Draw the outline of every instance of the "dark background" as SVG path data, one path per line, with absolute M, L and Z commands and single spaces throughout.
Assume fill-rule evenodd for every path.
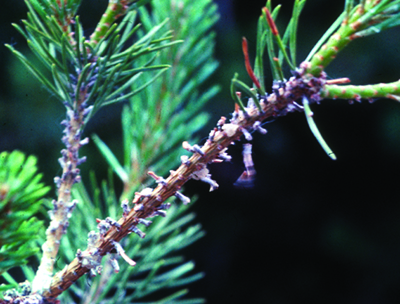
M 329 160 L 309 130 L 303 113 L 294 113 L 266 125 L 268 135 L 254 134 L 253 155 L 257 176 L 255 188 L 251 190 L 236 189 L 233 185 L 243 169 L 240 143 L 228 150 L 234 158 L 232 163 L 212 166 L 213 177 L 221 185 L 219 190 L 208 194 L 208 185 L 192 181 L 186 187 L 186 194 L 200 193 L 200 198 L 193 208 L 208 235 L 185 251 L 185 255 L 196 262 L 197 270 L 207 272 L 204 279 L 190 286 L 191 295 L 205 297 L 209 303 L 354 303 L 400 303 L 400 212 L 399 197 L 400 107 L 396 101 L 380 99 L 371 104 L 365 101 L 351 105 L 341 100 L 327 100 L 313 107 L 314 117 L 322 134 L 338 157 L 337 161 Z M 0 151 L 18 149 L 38 156 L 40 169 L 45 175 L 44 179 L 48 185 L 59 170 L 57 159 L 62 146 L 60 140 L 62 128 L 59 123 L 64 117 L 62 105 L 52 99 L 4 47 L 0 48 Z M 246 36 L 249 41 L 250 55 L 255 53 L 256 22 L 265 1 L 240 1 L 218 0 L 221 18 L 216 28 L 218 34 L 217 51 L 220 68 L 210 83 L 222 84 L 222 91 L 210 104 L 207 110 L 212 116 L 209 128 L 223 115 L 228 116 L 234 107 L 229 92 L 230 80 L 236 70 L 248 84 L 241 51 L 241 37 Z M 327 70 L 329 77 L 350 77 L 353 84 L 363 84 L 395 81 L 400 77 L 399 27 L 377 35 L 355 41 L 343 51 Z M 325 1 L 309 0 L 300 19 L 298 50 L 298 62 L 304 59 L 323 33 L 342 11 L 343 1 Z M 23 0 L 4 1 L 0 13 L 0 43 L 13 43 L 21 51 L 25 46 L 21 37 L 9 24 L 27 17 Z M 99 113 L 96 119 L 87 126 L 86 134 L 98 133 L 111 147 L 120 148 L 120 105 Z M 98 0 L 84 0 L 81 14 L 85 27 L 92 30 L 106 2 Z M 104 162 L 100 157 L 92 157 L 81 168 L 83 172 L 94 168 L 100 178 L 106 173 Z M 278 23 L 281 29 L 288 23 L 293 1 L 273 1 L 273 5 L 283 4 Z M 82 155 L 99 155 L 92 143 L 82 151 Z

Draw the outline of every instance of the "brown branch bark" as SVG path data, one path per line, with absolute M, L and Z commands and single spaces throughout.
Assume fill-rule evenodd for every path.
M 300 73 L 288 80 L 277 92 L 260 98 L 262 113 L 251 103 L 246 109 L 246 113 L 236 110 L 230 123 L 221 126 L 211 131 L 209 138 L 201 148 L 202 153 L 196 152 L 176 170 L 171 172 L 165 183 L 161 183 L 147 196 L 143 198 L 136 197 L 134 201 L 139 208 L 133 208 L 127 215 L 120 218 L 118 222 L 120 227 L 112 226 L 97 242 L 96 251 L 91 247 L 81 254 L 85 256 L 101 257 L 111 252 L 114 248 L 113 241 L 118 242 L 132 232 L 132 228 L 139 223 L 138 219 L 150 217 L 164 201 L 175 194 L 195 174 L 205 168 L 207 164 L 219 158 L 219 153 L 224 153 L 227 147 L 243 135 L 244 130 L 253 130 L 254 122 L 261 122 L 270 117 L 283 116 L 297 108 L 293 106 L 295 101 L 304 95 L 311 96 L 319 93 L 325 80 Z M 70 286 L 93 267 L 89 265 L 85 265 L 76 257 L 68 266 L 54 276 L 49 290 L 45 291 L 42 295 L 47 299 L 54 299 Z

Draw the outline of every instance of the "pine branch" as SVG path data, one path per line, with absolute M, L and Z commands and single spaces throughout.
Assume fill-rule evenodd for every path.
M 78 297 L 81 303 L 113 303 L 124 295 L 122 303 L 128 303 L 139 300 L 149 293 L 154 293 L 162 289 L 168 289 L 173 286 L 175 279 L 159 280 L 171 267 L 178 269 L 185 259 L 181 256 L 176 256 L 179 250 L 189 245 L 204 235 L 199 224 L 190 224 L 195 217 L 193 213 L 186 214 L 186 211 L 192 206 L 178 205 L 166 203 L 164 207 L 168 207 L 168 217 L 152 219 L 143 223 L 151 224 L 146 230 L 146 238 L 139 240 L 135 238 L 124 239 L 122 243 L 128 256 L 133 257 L 137 263 L 136 267 L 131 267 L 126 263 L 115 253 L 103 260 L 101 274 L 91 279 L 91 284 L 87 285 L 87 280 L 81 279 L 69 288 L 68 293 L 63 293 L 59 300 L 69 303 Z M 110 171 L 108 182 L 102 181 L 101 185 L 96 184 L 93 172 L 91 179 L 93 183 L 93 200 L 89 195 L 82 183 L 75 186 L 72 194 L 79 202 L 73 216 L 70 220 L 70 227 L 80 227 L 80 229 L 69 229 L 68 234 L 63 238 L 58 261 L 59 265 L 67 264 L 75 258 L 76 248 L 86 249 L 85 231 L 93 230 L 96 224 L 94 220 L 88 220 L 87 214 L 91 214 L 91 218 L 104 219 L 108 217 L 115 218 L 121 213 L 120 200 L 114 192 L 113 177 Z M 197 277 L 202 274 L 191 275 L 180 272 L 180 276 L 175 280 L 183 281 L 188 280 L 193 276 Z M 119 269 L 119 274 L 113 274 Z M 191 268 L 185 268 L 188 272 Z
M 313 132 L 327 153 L 333 155 L 312 120 L 312 114 L 309 103 L 318 103 L 325 97 L 358 99 L 365 98 L 387 97 L 398 100 L 398 82 L 377 85 L 361 86 L 337 85 L 337 83 L 346 83 L 347 79 L 327 81 L 324 69 L 334 58 L 336 54 L 348 44 L 351 39 L 373 33 L 375 28 L 379 30 L 389 27 L 387 20 L 398 22 L 398 16 L 391 16 L 398 13 L 398 1 L 363 1 L 357 6 L 353 8 L 353 1 L 347 1 L 341 25 L 338 31 L 329 38 L 327 43 L 307 61 L 302 63 L 289 80 L 283 79 L 281 62 L 270 49 L 270 61 L 275 67 L 273 72 L 276 81 L 273 86 L 273 93 L 268 95 L 263 91 L 265 86 L 260 83 L 258 77 L 263 74 L 258 71 L 254 73 L 249 62 L 247 42 L 243 44 L 246 67 L 257 89 L 252 89 L 235 78 L 232 83 L 232 93 L 237 102 L 230 122 L 226 124 L 226 118 L 222 117 L 215 128 L 209 133 L 209 138 L 203 146 L 191 145 L 186 141 L 182 144 L 185 149 L 192 153 L 191 157 L 182 157 L 182 164 L 165 179 L 151 171 L 147 173 L 158 183 L 155 189 L 147 188 L 135 193 L 132 210 L 127 200 L 122 202 L 123 215 L 118 221 L 108 218 L 99 221 L 98 232 L 93 231 L 89 233 L 87 250 L 83 251 L 78 250 L 76 257 L 71 263 L 53 277 L 49 287 L 42 295 L 47 302 L 57 302 L 56 297 L 67 289 L 80 277 L 89 271 L 95 273 L 101 271 L 101 261 L 104 256 L 115 251 L 130 265 L 136 265 L 126 253 L 119 242 L 125 237 L 133 232 L 143 239 L 146 235 L 137 226 L 141 224 L 147 226 L 151 223 L 146 218 L 157 216 L 166 216 L 168 206 L 163 202 L 171 196 L 176 196 L 186 205 L 190 200 L 180 192 L 183 185 L 190 179 L 202 180 L 210 185 L 210 192 L 218 187 L 217 181 L 212 180 L 206 165 L 213 162 L 219 162 L 230 159 L 226 152 L 228 146 L 244 135 L 247 141 L 253 139 L 250 132 L 255 130 L 266 133 L 260 126 L 262 122 L 271 117 L 280 117 L 294 111 L 304 111 Z M 275 37 L 283 57 L 291 64 L 290 58 L 285 50 L 285 39 L 281 39 L 274 20 L 278 10 L 271 11 L 270 2 L 263 11 L 259 26 L 265 28 L 266 22 L 270 33 L 263 33 L 258 36 L 267 40 L 257 46 L 273 45 L 270 38 Z M 233 92 L 236 86 L 250 96 L 246 108 L 241 99 L 241 92 Z M 249 175 L 253 165 L 247 149 L 245 156 L 246 168 Z M 119 66 L 114 65 L 107 75 L 107 80 L 111 79 Z M 78 114 L 76 133 L 85 119 Z M 75 171 L 68 174 L 73 176 L 66 181 L 67 185 L 75 182 Z M 295 18 L 291 22 L 291 27 L 295 30 L 298 15 L 294 14 Z M 260 70 L 261 58 L 255 58 Z M 75 160 L 72 157 L 66 159 L 71 163 Z M 264 52 L 257 50 L 257 57 Z M 77 145 L 77 141 L 67 143 Z M 72 163 L 71 169 L 77 170 Z M 34 294 L 29 297 L 41 297 Z M 303 105 L 298 104 L 299 99 Z M 291 41 L 296 41 L 292 36 Z M 106 93 L 107 88 L 103 87 Z
M 150 61 L 140 67 L 134 67 L 133 62 L 143 56 L 163 49 L 177 42 L 169 43 L 169 33 L 164 33 L 157 37 L 166 20 L 153 28 L 134 44 L 125 49 L 125 41 L 137 30 L 131 27 L 130 22 L 134 23 L 135 15 L 131 10 L 141 5 L 132 1 L 111 1 L 110 5 L 93 36 L 96 42 L 91 44 L 85 41 L 79 18 L 74 18 L 79 7 L 80 0 L 61 1 L 47 0 L 26 0 L 29 9 L 28 20 L 24 21 L 25 29 L 14 25 L 27 40 L 31 49 L 51 73 L 52 77 L 45 76 L 40 70 L 10 45 L 6 45 L 42 83 L 51 92 L 66 106 L 67 118 L 61 123 L 65 128 L 62 140 L 66 148 L 61 151 L 62 156 L 59 161 L 63 171 L 62 176 L 54 178 L 58 191 L 58 199 L 53 201 L 54 210 L 50 212 L 51 222 L 46 232 L 47 239 L 43 246 L 43 256 L 36 276 L 33 282 L 33 292 L 39 292 L 47 288 L 52 276 L 61 238 L 66 232 L 68 221 L 77 202 L 71 199 L 71 187 L 80 181 L 78 166 L 85 161 L 85 157 L 79 158 L 79 149 L 89 142 L 87 138 L 82 139 L 83 130 L 85 125 L 98 109 L 105 105 L 125 100 L 141 91 L 163 73 L 168 66 L 161 64 L 152 66 Z M 155 76 L 133 91 L 127 93 L 127 88 L 137 81 L 145 71 L 161 70 Z M 127 19 L 118 26 L 112 25 L 116 18 L 125 14 Z M 119 35 L 122 30 L 123 36 Z M 118 88 L 111 92 L 114 87 Z
M 44 298 L 55 298 L 68 288 L 80 277 L 89 271 L 99 269 L 102 257 L 116 249 L 128 263 L 132 264 L 131 260 L 123 254 L 123 250 L 118 245 L 122 239 L 133 232 L 143 238 L 145 234 L 136 226 L 146 219 L 158 215 L 165 216 L 162 203 L 172 195 L 182 199 L 184 204 L 189 201 L 179 191 L 186 182 L 191 179 L 200 180 L 210 184 L 210 190 L 216 189 L 219 185 L 212 180 L 206 165 L 212 162 L 219 162 L 227 157 L 225 153 L 228 146 L 245 134 L 249 134 L 249 130 L 259 130 L 259 123 L 271 117 L 283 116 L 296 109 L 294 102 L 303 95 L 311 96 L 315 99 L 321 89 L 323 81 L 315 77 L 305 80 L 303 78 L 305 70 L 304 69 L 287 81 L 287 87 L 280 90 L 279 95 L 272 94 L 260 101 L 262 109 L 261 113 L 252 101 L 244 111 L 236 110 L 233 114 L 233 119 L 230 123 L 224 124 L 220 123 L 218 128 L 211 130 L 209 140 L 201 147 L 196 145 L 191 146 L 186 142 L 182 143 L 184 148 L 194 154 L 188 159 L 183 159 L 183 163 L 165 179 L 152 173 L 148 173 L 157 181 L 158 185 L 155 189 L 147 188 L 136 194 L 133 203 L 134 207 L 131 211 L 127 203 L 123 203 L 124 216 L 114 223 L 107 232 L 101 229 L 99 233 L 90 232 L 88 239 L 89 243 L 86 250 L 78 253 L 76 258 L 66 267 L 55 275 L 48 291 L 43 292 Z
M 66 147 L 61 151 L 62 155 L 59 162 L 63 170 L 61 177 L 56 177 L 55 181 L 58 191 L 58 199 L 53 201 L 54 210 L 50 212 L 51 221 L 46 233 L 46 242 L 42 245 L 43 255 L 37 273 L 32 285 L 34 292 L 48 288 L 53 272 L 54 263 L 59 249 L 61 237 L 65 234 L 69 224 L 68 219 L 71 217 L 77 203 L 77 200 L 71 200 L 71 192 L 72 186 L 80 181 L 78 165 L 84 162 L 87 158 L 79 158 L 79 149 L 84 145 L 88 143 L 88 138 L 81 140 L 81 136 L 85 118 L 89 111 L 85 102 L 85 92 L 82 92 L 82 96 L 77 97 L 77 103 L 67 111 L 68 119 L 63 121 L 65 135 L 62 140 Z

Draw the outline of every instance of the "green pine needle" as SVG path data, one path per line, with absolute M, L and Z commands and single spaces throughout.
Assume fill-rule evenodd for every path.
M 337 160 L 336 156 L 332 151 L 323 138 L 318 129 L 312 117 L 314 115 L 313 114 L 310 108 L 308 100 L 306 97 L 303 97 L 303 102 L 304 110 L 308 125 L 309 125 L 310 129 L 317 140 L 323 149 L 332 160 Z

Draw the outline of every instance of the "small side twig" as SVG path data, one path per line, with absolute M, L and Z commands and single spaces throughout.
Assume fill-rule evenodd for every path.
M 63 171 L 62 175 L 54 179 L 58 192 L 58 199 L 53 201 L 53 210 L 49 211 L 51 221 L 46 233 L 46 242 L 42 245 L 43 255 L 36 276 L 32 283 L 32 288 L 33 292 L 41 292 L 49 287 L 53 273 L 54 265 L 59 248 L 62 236 L 66 233 L 69 223 L 68 221 L 77 203 L 77 200 L 71 201 L 71 189 L 74 184 L 80 182 L 80 178 L 78 166 L 86 160 L 86 157 L 79 158 L 79 151 L 82 146 L 88 143 L 88 138 L 81 140 L 83 127 L 85 118 L 89 113 L 91 108 L 86 105 L 85 100 L 87 92 L 83 90 L 80 96 L 75 96 L 76 101 L 73 105 L 65 104 L 67 111 L 67 119 L 61 123 L 65 128 L 62 140 L 65 145 L 66 149 L 61 150 L 62 157 L 58 159 Z

